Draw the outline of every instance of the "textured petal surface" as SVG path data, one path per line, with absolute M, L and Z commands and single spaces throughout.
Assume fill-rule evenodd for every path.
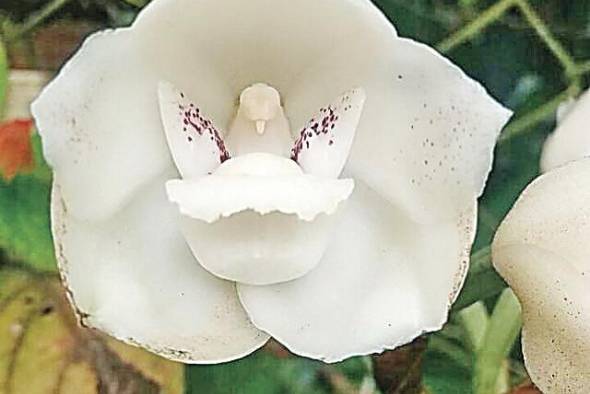
M 386 37 L 379 41 L 365 43 L 361 54 L 352 54 L 347 47 L 331 53 L 304 76 L 303 81 L 290 93 L 287 112 L 293 123 L 304 121 L 301 116 L 345 88 L 344 83 L 364 87 L 367 98 L 346 169 L 353 178 L 360 179 L 417 220 L 424 221 L 437 220 L 443 216 L 453 216 L 464 209 L 482 192 L 492 161 L 492 154 L 497 136 L 511 113 L 493 100 L 479 84 L 469 78 L 457 67 L 428 47 L 406 39 L 391 40 Z M 331 67 L 340 55 L 348 67 Z M 330 77 L 327 82 L 321 79 L 329 69 Z
M 310 119 L 300 133 L 291 154 L 292 159 L 298 162 L 305 172 L 313 175 L 335 178 L 339 176 L 343 169 L 351 149 L 366 97 L 364 92 L 361 88 L 351 90 L 339 97 L 330 104 L 324 107 Z
M 541 159 L 541 168 L 544 173 L 569 162 L 580 159 L 590 155 L 590 131 L 588 125 L 588 120 L 590 117 L 590 92 L 585 92 L 576 103 L 566 103 L 562 112 L 566 112 L 563 116 L 559 116 L 557 129 L 550 135 L 545 143 Z
M 523 306 L 523 348 L 526 364 L 533 381 L 546 393 L 581 393 L 590 391 L 590 363 L 588 359 L 590 352 L 590 248 L 588 241 L 590 234 L 590 159 L 572 163 L 550 172 L 533 182 L 525 191 L 500 227 L 493 244 L 493 264 L 514 290 Z
M 257 153 L 237 157 L 226 162 L 212 175 L 194 181 L 174 180 L 167 183 L 169 199 L 179 205 L 180 210 L 184 215 L 210 223 L 243 211 L 252 210 L 262 215 L 276 211 L 285 214 L 296 215 L 300 220 L 313 221 L 320 213 L 331 214 L 335 212 L 340 204 L 351 195 L 355 183 L 350 179 L 325 179 L 302 173 L 300 168 L 291 160 L 268 154 Z
M 229 118 L 234 97 L 227 90 L 219 78 L 213 77 L 197 62 L 186 61 L 181 56 L 171 57 L 155 53 L 159 47 L 130 28 L 98 33 L 90 37 L 75 56 L 62 70 L 60 74 L 44 91 L 33 105 L 33 114 L 43 141 L 45 155 L 55 172 L 71 213 L 81 219 L 96 220 L 105 219 L 127 203 L 136 191 L 160 173 L 173 167 L 159 113 L 158 96 L 158 83 L 164 79 L 184 88 L 186 94 L 197 102 L 207 104 L 205 110 L 214 120 Z M 197 86 L 193 72 L 201 75 Z
M 195 181 L 184 181 L 176 180 L 168 182 L 167 187 L 170 200 L 178 204 L 180 210 L 185 216 L 183 223 L 183 232 L 196 258 L 209 271 L 219 277 L 238 282 L 259 285 L 283 282 L 300 277 L 315 267 L 322 257 L 336 221 L 337 210 L 346 209 L 338 207 L 351 195 L 354 185 L 353 181 L 319 178 L 303 173 L 300 167 L 291 160 L 268 154 L 258 153 L 233 158 L 224 163 L 214 174 Z
M 355 355 L 367 354 L 397 347 L 410 341 L 424 332 L 440 328 L 446 320 L 448 307 L 460 287 L 467 264 L 474 227 L 474 207 L 467 208 L 463 215 L 454 222 L 441 222 L 434 226 L 425 226 L 412 222 L 371 189 L 361 183 L 356 185 L 355 190 L 342 213 L 342 218 L 319 266 L 302 278 L 288 283 L 263 287 L 238 285 L 240 298 L 255 325 L 272 335 L 297 354 L 333 362 Z
M 86 41 L 82 48 L 35 102 L 32 109 L 40 133 L 43 139 L 45 157 L 55 171 L 64 197 L 72 214 L 85 219 L 102 219 L 113 213 L 131 197 L 133 191 L 169 166 L 170 160 L 156 107 L 150 112 L 144 110 L 152 103 L 157 105 L 157 84 L 150 84 L 150 69 L 140 66 L 144 61 L 133 47 L 133 39 L 130 31 L 121 31 L 99 33 Z
M 179 216 L 173 206 L 166 201 L 163 180 L 141 188 L 141 196 L 120 213 L 106 222 L 90 224 L 77 220 L 69 214 L 67 203 L 61 198 L 59 185 L 54 186 L 53 228 L 61 271 L 83 324 L 98 328 L 122 340 L 139 345 L 170 359 L 193 363 L 212 363 L 232 360 L 246 355 L 266 342 L 268 336 L 253 327 L 238 301 L 235 285 L 218 279 L 206 272 L 193 257 L 180 232 L 178 222 Z
M 229 154 L 218 130 L 206 116 L 202 113 L 201 109 L 182 92 L 169 83 L 161 82 L 159 88 L 160 111 L 169 147 L 177 167 L 180 173 L 184 179 L 192 179 L 212 173 L 220 164 L 229 159 Z
M 136 190 L 163 170 L 172 166 L 159 114 L 157 88 L 159 81 L 169 81 L 202 106 L 215 125 L 227 130 L 235 114 L 235 103 L 241 91 L 255 82 L 265 82 L 277 88 L 285 99 L 293 84 L 298 85 L 311 66 L 331 52 L 335 42 L 345 42 L 351 53 L 363 54 L 365 42 L 380 42 L 390 40 L 394 31 L 383 15 L 367 0 L 327 0 L 319 4 L 314 0 L 289 1 L 242 0 L 159 0 L 151 3 L 138 17 L 132 28 L 99 33 L 91 37 L 34 104 L 33 112 L 44 141 L 44 151 L 59 179 L 64 197 L 68 202 L 73 215 L 87 219 L 103 219 L 125 204 Z M 338 90 L 329 100 L 352 86 L 348 84 Z M 323 70 L 325 79 L 329 81 L 329 70 Z M 315 106 L 305 116 L 319 108 Z

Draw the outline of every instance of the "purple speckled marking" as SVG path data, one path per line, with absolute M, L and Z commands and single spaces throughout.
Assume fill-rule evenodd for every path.
M 347 112 L 353 108 L 350 103 L 351 97 L 347 94 L 337 103 L 320 109 L 319 115 L 311 119 L 301 131 L 299 137 L 295 142 L 294 146 L 291 151 L 291 160 L 298 161 L 300 155 L 303 150 L 310 149 L 312 141 L 320 136 L 329 134 L 330 137 L 327 143 L 329 147 L 333 146 L 337 140 L 337 137 L 334 133 L 343 112 Z
M 202 136 L 206 133 L 209 134 L 211 140 L 215 142 L 219 150 L 219 159 L 221 163 L 229 159 L 230 155 L 226 148 L 223 140 L 218 131 L 209 119 L 206 119 L 202 114 L 199 108 L 192 103 L 187 105 L 179 104 L 180 113 L 179 113 L 183 127 L 183 131 L 187 133 L 187 141 L 191 143 L 196 140 L 195 135 Z M 184 94 L 180 92 L 180 98 L 184 99 Z

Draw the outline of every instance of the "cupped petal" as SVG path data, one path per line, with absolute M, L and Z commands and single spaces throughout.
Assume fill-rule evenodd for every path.
M 470 247 L 474 234 L 475 207 L 471 205 L 457 221 L 440 222 L 435 226 L 425 226 L 412 221 L 367 186 L 359 182 L 341 215 L 339 224 L 320 264 L 304 277 L 287 283 L 262 287 L 238 284 L 240 299 L 255 325 L 280 341 L 295 353 L 329 362 L 336 362 L 351 356 L 368 354 L 394 348 L 409 342 L 424 332 L 439 329 L 446 321 L 448 309 L 462 283 L 467 267 Z
M 140 186 L 171 163 L 158 117 L 157 84 L 161 79 L 170 81 L 207 109 L 212 121 L 222 129 L 227 129 L 235 113 L 235 103 L 241 91 L 253 83 L 264 82 L 276 88 L 281 93 L 287 114 L 293 125 L 304 124 L 308 115 L 337 95 L 353 86 L 364 87 L 368 100 L 349 162 L 351 174 L 361 177 L 391 201 L 400 204 L 425 220 L 433 217 L 431 208 L 440 207 L 439 212 L 448 212 L 447 206 L 464 206 L 463 194 L 471 197 L 481 191 L 491 160 L 491 145 L 509 114 L 489 98 L 481 87 L 465 77 L 462 72 L 427 47 L 397 37 L 394 28 L 369 0 L 302 0 L 298 1 L 236 0 L 156 0 L 144 9 L 131 28 L 93 36 L 36 103 L 34 112 L 44 138 L 47 156 L 57 173 L 73 213 L 86 218 L 104 218 L 121 206 Z M 83 182 L 84 193 L 73 191 Z
M 541 169 L 544 173 L 569 162 L 590 156 L 590 134 L 588 131 L 588 119 L 590 116 L 590 92 L 586 92 L 574 103 L 568 102 L 563 105 L 561 112 L 566 112 L 558 117 L 558 126 L 554 132 L 547 139 L 544 146 L 541 158 Z
M 171 359 L 189 363 L 216 363 L 237 359 L 250 353 L 265 343 L 268 337 L 252 325 L 239 302 L 234 284 L 219 279 L 206 272 L 193 257 L 179 229 L 179 216 L 175 208 L 166 199 L 163 178 L 141 188 L 139 196 L 120 212 L 107 221 L 96 223 L 82 221 L 70 215 L 67 201 L 62 197 L 60 184 L 54 185 L 53 204 L 53 231 L 61 272 L 81 322 L 85 325 L 100 329 L 122 340 L 142 347 Z
M 198 65 L 205 64 L 227 83 L 235 95 L 232 107 L 242 90 L 253 84 L 265 83 L 277 89 L 283 98 L 285 106 L 289 106 L 289 93 L 316 64 L 328 59 L 335 60 L 330 70 L 323 70 L 326 84 L 334 83 L 331 73 L 332 69 L 343 68 L 349 69 L 348 59 L 333 59 L 332 54 L 345 47 L 349 55 L 364 56 L 366 46 L 393 39 L 396 34 L 392 25 L 379 10 L 368 0 L 300 0 L 296 1 L 284 0 L 252 0 L 245 2 L 241 0 L 159 0 L 151 3 L 137 18 L 134 28 L 162 57 L 172 56 L 183 62 L 194 62 Z M 308 115 L 354 85 L 347 85 L 305 113 L 298 125 L 304 125 Z M 194 81 L 201 80 L 198 68 L 192 74 Z
M 169 83 L 160 81 L 159 88 L 159 99 L 161 116 L 171 154 L 182 177 L 186 179 L 196 178 L 209 174 L 230 157 L 220 133 L 215 126 L 203 113 L 201 109 L 182 92 Z
M 587 241 L 590 236 L 590 205 L 590 158 L 571 163 L 547 173 L 529 185 L 499 228 L 493 244 L 493 260 L 496 268 L 514 290 L 523 306 L 523 350 L 527 368 L 534 382 L 546 393 L 580 393 L 590 391 L 590 364 L 587 359 L 590 352 L 590 272 L 590 246 Z
M 483 190 L 492 162 L 492 154 L 497 136 L 511 114 L 487 94 L 483 87 L 465 75 L 459 68 L 427 46 L 408 40 L 387 35 L 379 37 L 374 41 L 365 42 L 361 54 L 352 54 L 349 48 L 337 48 L 312 67 L 286 98 L 288 102 L 287 113 L 294 123 L 303 121 L 302 116 L 349 84 L 364 87 L 367 98 L 346 169 L 353 178 L 361 179 L 391 202 L 407 212 L 416 220 L 433 221 L 454 216 L 470 205 Z M 346 63 L 346 67 L 332 67 L 337 58 Z
M 180 51 L 176 57 L 162 56 L 157 52 L 160 47 L 158 40 L 149 42 L 133 28 L 96 33 L 90 37 L 33 104 L 32 111 L 42 138 L 45 156 L 55 172 L 72 215 L 84 220 L 103 220 L 113 214 L 132 199 L 134 193 L 160 173 L 173 167 L 158 109 L 158 82 L 165 79 L 184 88 L 186 93 L 197 102 L 207 104 L 207 111 L 213 120 L 229 118 L 233 97 L 220 78 L 211 77 L 205 66 L 183 59 Z M 195 86 L 194 73 L 200 74 L 199 85 Z
M 43 140 L 45 157 L 55 171 L 64 197 L 72 214 L 84 219 L 102 219 L 113 213 L 131 197 L 133 191 L 169 166 L 169 156 L 165 149 L 165 141 L 156 112 L 145 111 L 151 102 L 155 104 L 156 85 L 150 83 L 150 71 L 141 65 L 145 62 L 133 48 L 133 38 L 130 31 L 120 30 L 100 33 L 87 40 L 81 49 L 33 104 L 32 111 Z
M 302 277 L 316 267 L 323 255 L 336 222 L 336 215 L 323 214 L 310 221 L 302 221 L 297 216 L 274 212 L 262 215 L 250 209 L 209 224 L 200 220 L 185 218 L 182 227 L 184 235 L 196 258 L 204 268 L 219 278 L 254 285 L 266 285 L 285 282 Z
M 349 179 L 342 180 L 318 178 L 308 174 L 303 174 L 301 168 L 291 160 L 268 154 L 259 153 L 241 156 L 228 160 L 212 175 L 193 181 L 174 180 L 167 183 L 169 199 L 177 204 L 183 216 L 183 232 L 196 258 L 208 271 L 221 278 L 256 285 L 263 285 L 288 281 L 303 276 L 317 265 L 323 254 L 337 220 L 337 212 L 344 208 L 339 207 L 352 193 L 354 182 Z
M 299 137 L 296 141 L 291 153 L 292 159 L 299 163 L 305 172 L 313 175 L 336 178 L 340 175 L 348 158 L 351 149 L 366 97 L 364 92 L 360 87 L 344 93 L 330 104 L 320 109 L 307 123 L 300 133 Z

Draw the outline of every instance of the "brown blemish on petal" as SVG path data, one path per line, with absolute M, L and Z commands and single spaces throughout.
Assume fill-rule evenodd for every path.
M 475 202 L 473 206 L 460 214 L 457 223 L 457 231 L 462 235 L 460 242 L 462 246 L 458 257 L 459 267 L 455 274 L 454 285 L 449 295 L 449 309 L 456 300 L 463 286 L 468 272 L 470 260 L 471 251 L 476 231 L 477 211 L 477 202 Z

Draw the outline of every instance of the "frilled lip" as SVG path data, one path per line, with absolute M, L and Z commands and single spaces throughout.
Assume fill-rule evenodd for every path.
M 248 210 L 252 210 L 262 215 L 277 212 L 289 215 L 295 215 L 302 221 L 313 221 L 318 215 L 323 214 L 331 215 L 337 210 L 338 206 L 350 196 L 353 190 L 354 182 L 350 179 L 345 180 L 323 179 L 304 174 L 280 177 L 230 176 L 207 176 L 194 181 L 171 180 L 166 185 L 170 200 L 179 205 L 181 213 L 189 217 L 211 223 L 234 214 Z
M 260 346 L 271 333 L 296 352 L 330 361 L 395 347 L 424 331 L 439 328 L 447 318 L 449 299 L 453 299 L 466 275 L 466 255 L 475 235 L 473 207 L 490 171 L 494 142 L 511 114 L 458 68 L 426 46 L 398 37 L 393 27 L 372 3 L 362 0 L 249 0 L 155 0 L 143 11 L 131 28 L 94 34 L 34 103 L 33 110 L 43 141 L 45 153 L 57 176 L 66 210 L 67 233 L 53 229 L 57 244 L 69 265 L 64 273 L 78 308 L 89 315 L 87 323 L 149 349 L 168 349 L 161 354 L 187 362 L 208 363 L 238 358 Z M 352 86 L 363 86 L 368 100 L 343 175 L 356 181 L 342 220 L 319 266 L 299 280 L 271 286 L 240 286 L 240 298 L 234 285 L 206 273 L 195 261 L 178 229 L 179 213 L 165 195 L 165 181 L 179 177 L 167 146 L 158 111 L 157 85 L 168 80 L 200 104 L 216 125 L 226 129 L 234 114 L 237 94 L 252 83 L 264 82 L 276 87 L 283 97 L 286 115 L 292 125 L 305 124 L 309 115 Z M 51 209 L 60 210 L 56 200 Z

